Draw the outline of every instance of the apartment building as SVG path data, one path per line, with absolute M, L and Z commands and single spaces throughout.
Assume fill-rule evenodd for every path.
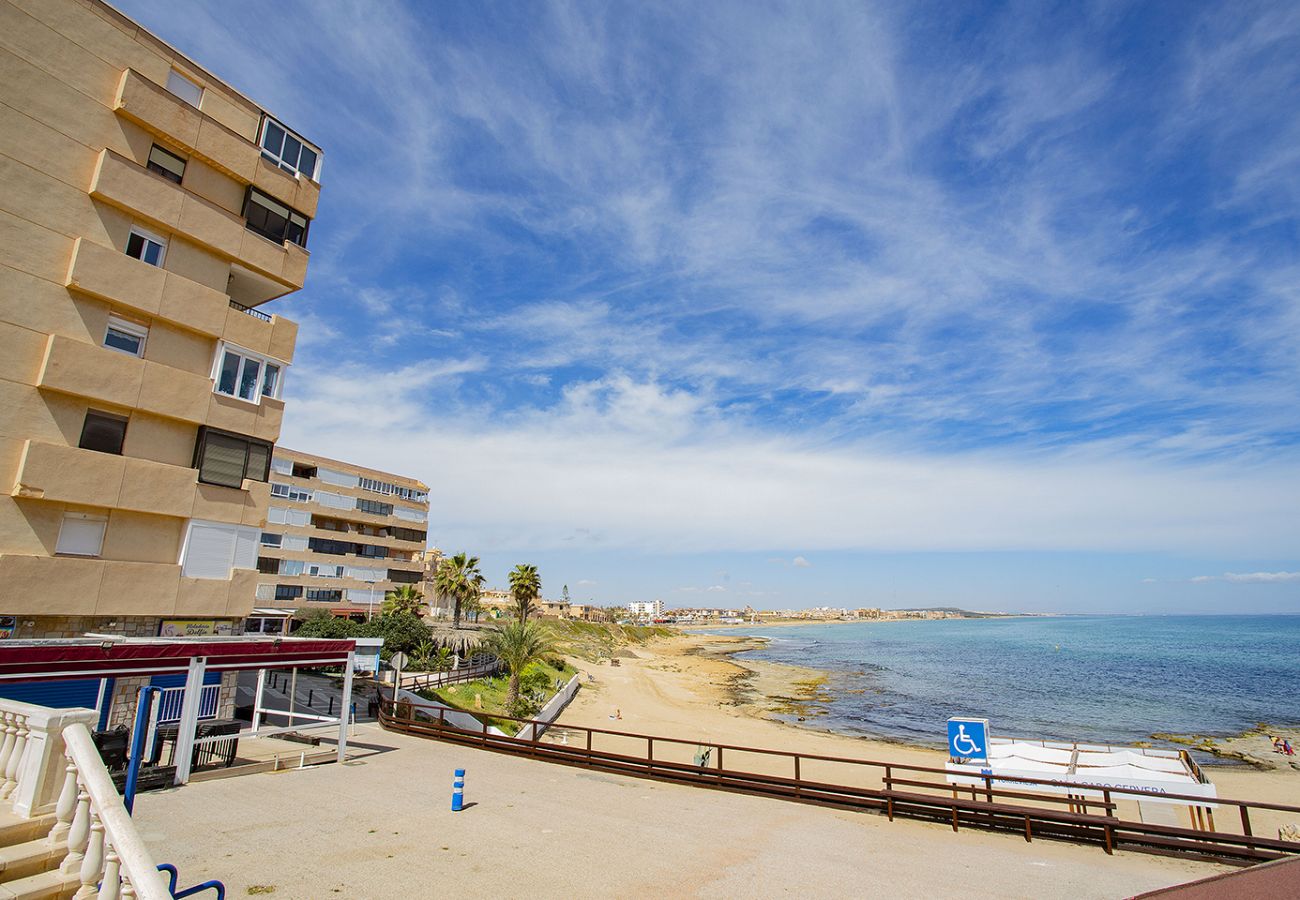
M 270 463 L 270 497 L 266 523 L 258 539 L 256 603 L 246 630 L 277 633 L 288 629 L 290 620 L 312 609 L 322 609 L 343 617 L 366 618 L 378 612 L 387 593 L 404 584 L 423 590 L 429 502 L 427 486 L 416 480 L 277 446 Z
M 662 600 L 656 599 L 651 601 L 635 601 L 627 604 L 627 609 L 634 618 L 647 621 L 662 617 L 664 612 Z
M 51 637 L 94 631 L 139 635 L 236 632 L 253 607 L 262 527 L 272 501 L 270 475 L 298 327 L 263 306 L 303 287 L 308 261 L 308 237 L 318 198 L 321 150 L 283 121 L 99 0 L 0 0 L 0 484 L 0 636 Z

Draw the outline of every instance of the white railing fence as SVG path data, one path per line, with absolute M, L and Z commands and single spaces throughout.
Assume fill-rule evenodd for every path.
M 162 689 L 157 706 L 157 724 L 170 724 L 180 721 L 185 689 L 183 686 Z M 217 684 L 203 685 L 201 692 L 198 718 L 202 720 L 216 717 L 219 704 L 221 684 Z
M 0 744 L 0 799 L 9 803 L 14 814 L 22 819 L 49 818 L 52 826 L 44 840 L 64 857 L 57 871 L 63 876 L 63 890 L 79 898 L 169 900 L 171 893 L 125 808 L 94 743 L 90 730 L 99 714 L 87 709 L 55 709 L 0 699 L 0 724 L 4 734 Z

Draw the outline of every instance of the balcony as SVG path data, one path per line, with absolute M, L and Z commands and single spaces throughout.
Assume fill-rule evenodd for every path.
M 60 335 L 51 335 L 48 340 L 44 362 L 37 381 L 38 387 L 99 401 L 110 405 L 138 409 L 165 417 L 198 424 L 206 423 L 212 395 L 212 381 L 206 377 Z
M 253 140 L 230 129 L 196 109 L 134 70 L 126 69 L 120 82 L 115 111 L 170 144 L 176 145 L 243 184 L 251 184 L 311 218 L 316 215 L 320 186 L 308 179 L 296 177 L 262 158 L 260 149 Z
M 243 218 L 199 197 L 170 181 L 158 177 L 109 149 L 100 153 L 90 188 L 91 197 L 119 208 L 164 230 L 181 236 L 278 283 L 284 293 L 300 289 L 305 279 L 308 251 L 293 244 L 277 244 L 247 230 Z
M 19 498 L 34 499 L 179 518 L 197 518 L 234 524 L 259 525 L 264 522 L 269 490 L 263 483 L 246 481 L 242 490 L 199 484 L 196 469 L 31 440 L 25 443 L 11 495 Z
M 7 610 L 13 615 L 30 616 L 72 615 L 119 616 L 128 615 L 218 617 L 244 617 L 252 610 L 257 572 L 250 570 L 235 569 L 229 581 L 182 578 L 180 565 L 72 557 L 52 557 L 0 554 L 0 583 L 7 585 Z

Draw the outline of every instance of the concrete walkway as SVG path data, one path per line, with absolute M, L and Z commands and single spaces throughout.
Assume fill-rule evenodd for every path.
M 903 897 L 1121 897 L 1215 873 L 1222 867 L 1123 852 L 1110 857 L 1097 848 L 966 831 L 810 806 L 597 773 L 390 734 L 370 725 L 359 726 L 354 740 L 372 755 L 346 764 L 252 775 L 140 796 L 136 817 L 157 860 L 178 864 L 183 886 L 212 877 L 225 881 L 231 898 L 246 896 L 256 887 L 273 888 L 276 900 L 328 898 L 495 897 L 677 897 L 876 896 Z M 467 768 L 466 811 L 449 812 L 452 771 Z

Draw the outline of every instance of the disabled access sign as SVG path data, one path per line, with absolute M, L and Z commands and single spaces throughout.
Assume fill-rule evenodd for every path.
M 953 759 L 977 762 L 988 762 L 989 731 L 988 719 L 962 718 L 954 717 L 947 721 L 948 748 Z

